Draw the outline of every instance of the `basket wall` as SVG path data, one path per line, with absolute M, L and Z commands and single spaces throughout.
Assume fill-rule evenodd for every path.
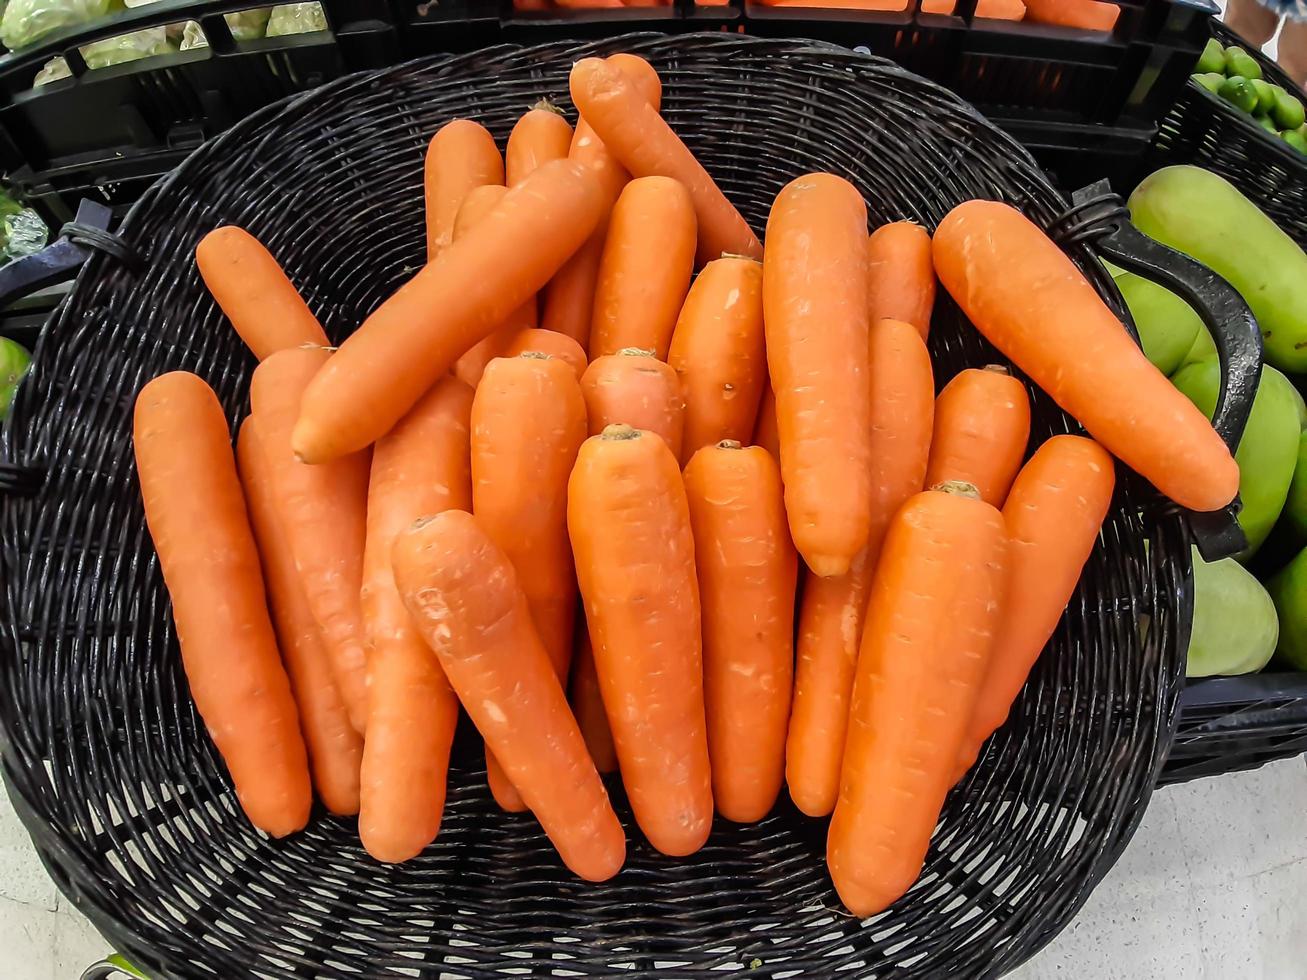
M 421 154 L 433 131 L 453 116 L 476 116 L 502 141 L 520 112 L 544 95 L 568 109 L 566 68 L 586 54 L 635 49 L 651 59 L 665 80 L 664 113 L 761 233 L 772 196 L 799 172 L 822 168 L 849 176 L 863 191 L 874 223 L 910 217 L 932 228 L 956 202 L 977 196 L 1012 200 L 1045 225 L 1064 206 L 1026 154 L 952 95 L 881 60 L 820 45 L 716 35 L 641 36 L 582 46 L 563 43 L 420 61 L 342 80 L 251 117 L 203 148 L 141 200 L 121 230 L 147 263 L 136 277 L 99 256 L 82 273 L 70 301 L 47 329 L 2 440 L 7 459 L 44 466 L 48 476 L 33 500 L 5 500 L 0 516 L 7 648 L 0 660 L 0 713 L 4 777 L 54 879 L 116 946 L 155 975 L 174 978 L 500 976 L 508 969 L 606 977 L 625 967 L 666 976 L 735 969 L 755 976 L 996 977 L 1032 955 L 1068 921 L 1122 849 L 1143 811 L 1170 739 L 1189 618 L 1188 543 L 1179 519 L 1127 472 L 1075 599 L 1007 725 L 990 743 L 979 766 L 948 801 L 922 881 L 888 913 L 862 924 L 842 912 L 823 867 L 825 823 L 802 818 L 786 802 L 756 827 L 717 823 L 707 847 L 687 861 L 661 858 L 638 838 L 616 785 L 613 794 L 632 839 L 627 868 L 607 885 L 582 884 L 565 871 L 530 817 L 501 815 L 490 801 L 475 751 L 457 751 L 441 837 L 415 862 L 383 867 L 361 851 L 354 823 L 317 814 L 306 831 L 278 843 L 247 825 L 186 691 L 164 590 L 139 503 L 130 440 L 132 397 L 146 380 L 168 369 L 193 369 L 214 385 L 233 423 L 245 412 L 252 361 L 205 291 L 191 261 L 197 239 L 220 222 L 245 225 L 271 248 L 337 341 L 424 261 Z M 960 368 L 1002 361 L 942 295 L 930 338 L 940 386 Z M 1048 399 L 1033 389 L 1033 443 L 1072 426 Z M 1082 245 L 1072 254 L 1113 303 L 1111 282 Z

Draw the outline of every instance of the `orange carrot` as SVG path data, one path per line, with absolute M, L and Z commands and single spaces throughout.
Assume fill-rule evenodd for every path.
M 742 216 L 722 193 L 708 173 L 644 97 L 637 85 L 621 69 L 596 58 L 586 58 L 573 65 L 569 81 L 573 102 L 612 155 L 635 177 L 660 176 L 675 178 L 684 185 L 694 203 L 699 235 L 698 261 L 701 265 L 726 253 L 761 258 L 762 247 Z
M 869 393 L 866 358 L 869 343 L 867 250 L 865 242 L 866 212 L 860 193 L 842 177 L 817 173 L 794 179 L 775 199 L 768 222 L 764 266 L 764 317 L 769 373 L 776 400 L 785 499 L 793 540 L 808 566 L 818 576 L 842 575 L 867 541 L 870 506 Z
M 271 612 L 282 656 L 297 706 L 315 788 L 329 811 L 341 815 L 357 814 L 360 806 L 360 766 L 364 743 L 350 723 L 348 712 L 337 688 L 317 626 L 307 602 L 292 555 L 279 522 L 268 458 L 259 440 L 256 420 L 251 416 L 241 424 L 237 444 L 237 458 L 248 511 L 260 554 Z
M 976 486 L 982 500 L 1001 508 L 1025 454 L 1030 428 L 1029 401 L 1024 386 L 1002 366 L 990 365 L 982 369 L 966 369 L 955 376 L 940 393 L 935 406 L 934 427 L 926 485 L 931 486 L 948 481 L 966 482 Z
M 933 240 L 933 255 L 939 279 L 982 333 L 1107 449 L 1179 504 L 1192 510 L 1209 511 L 1228 505 L 1238 491 L 1239 473 L 1233 457 L 1204 415 L 1151 364 L 1071 260 L 1032 223 L 1013 207 L 996 202 L 970 201 L 955 208 L 940 225 Z
M 472 120 L 457 119 L 442 127 L 431 140 L 425 157 L 424 172 L 428 262 L 452 242 L 456 215 L 466 195 L 476 187 L 493 184 L 503 185 L 505 177 L 504 163 L 494 139 L 484 127 Z
M 583 616 L 577 624 L 577 644 L 572 666 L 569 700 L 593 762 L 601 774 L 613 773 L 618 768 L 615 747 L 602 700 L 593 653 Z
M 1120 12 L 1117 4 L 1098 0 L 1024 0 L 1026 8 L 1026 19 L 1033 22 L 1049 24 L 1084 30 L 1111 32 L 1114 28 Z
M 561 360 L 571 368 L 578 379 L 583 375 L 587 367 L 587 362 L 585 352 L 576 341 L 566 335 L 544 329 L 525 329 L 518 332 L 508 345 L 503 355 L 505 357 L 515 357 L 524 353 L 538 353 Z
M 684 479 L 694 537 L 702 609 L 704 694 L 714 799 L 718 812 L 733 822 L 753 822 L 765 816 L 776 800 L 784 776 L 786 735 L 793 675 L 794 647 L 793 636 L 797 559 L 787 528 L 778 463 L 764 450 L 728 440 L 698 450 L 685 468 Z
M 232 777 L 240 804 L 253 825 L 278 838 L 305 827 L 312 800 L 308 763 L 296 709 L 267 610 L 259 562 L 233 457 L 227 420 L 213 391 L 195 375 L 176 371 L 156 378 L 141 389 L 135 404 L 133 436 L 136 462 L 146 519 L 171 601 L 176 633 L 192 697 Z
M 595 289 L 607 228 L 606 216 L 587 241 L 558 272 L 546 288 L 542 297 L 542 327 L 565 334 L 588 348 Z M 605 212 L 609 211 L 629 178 L 629 174 L 607 151 L 584 117 L 579 117 L 569 152 L 570 158 L 591 168 L 605 191 Z M 656 72 L 644 59 L 628 54 L 615 54 L 606 60 L 615 65 L 634 82 L 643 97 L 657 110 L 660 106 L 661 84 Z
M 918 877 L 957 762 L 957 753 L 983 678 L 1003 600 L 1007 543 L 1002 517 L 994 508 L 973 496 L 974 490 L 959 484 L 915 495 L 891 520 L 873 582 L 857 670 L 838 799 L 829 829 L 827 863 L 837 891 L 847 908 L 859 917 L 874 915 L 901 897 Z
M 568 157 L 573 135 L 572 129 L 559 110 L 546 100 L 542 100 L 520 118 L 510 134 L 505 155 L 506 178 L 509 186 L 515 186 L 543 163 Z
M 696 278 L 678 317 L 667 360 L 679 377 L 686 404 L 682 462 L 688 459 L 697 449 L 724 440 L 751 443 L 767 372 L 762 313 L 762 266 L 754 260 L 724 256 L 707 264 Z
M 600 217 L 601 195 L 594 178 L 576 163 L 556 161 L 544 165 L 507 194 L 491 213 L 381 305 L 343 345 L 305 393 L 294 441 L 295 452 L 306 462 L 322 462 L 368 446 L 387 431 L 462 354 L 501 325 L 509 314 L 531 298 L 590 234 Z
M 713 804 L 705 721 L 699 599 L 688 505 L 677 461 L 662 439 L 623 425 L 612 426 L 583 444 L 569 483 L 568 524 L 601 689 L 625 785 L 638 824 L 656 850 L 675 857 L 690 854 L 702 847 L 710 830 Z
M 870 350 L 872 508 L 868 542 L 843 576 L 808 578 L 800 607 L 795 691 L 786 749 L 786 775 L 791 797 L 802 812 L 815 816 L 830 814 L 837 800 L 849 711 L 870 584 L 878 562 L 883 534 L 900 506 L 923 489 L 931 440 L 934 390 L 930 357 L 924 341 L 914 326 L 900 321 L 882 320 L 872 324 Z
M 911 222 L 904 221 L 883 225 L 870 235 L 868 242 L 869 276 L 870 280 L 869 311 L 872 322 L 888 318 L 910 323 L 920 331 L 923 337 L 928 336 L 936 286 L 931 254 L 931 237 L 925 229 Z
M 369 456 L 365 451 L 342 457 L 328 465 L 312 466 L 298 461 L 291 450 L 290 436 L 302 394 L 311 381 L 335 356 L 323 348 L 301 348 L 278 352 L 261 363 L 252 376 L 251 398 L 263 448 L 267 455 L 282 528 L 300 574 L 305 595 L 328 652 L 336 682 L 356 731 L 364 732 L 367 711 L 364 639 L 359 599 L 365 531 Z
M 780 457 L 780 447 L 775 395 L 769 380 L 764 386 L 759 405 L 752 443 L 766 449 L 779 463 Z
M 471 504 L 469 444 L 472 390 L 459 380 L 446 375 L 375 446 L 368 485 L 367 529 L 360 600 L 368 652 L 368 730 L 362 765 L 362 806 L 359 822 L 360 839 L 369 854 L 380 861 L 401 862 L 416 855 L 437 836 L 442 819 L 450 751 L 460 705 L 434 655 L 417 630 L 396 587 L 392 563 L 393 544 L 397 536 L 419 518 L 450 509 L 466 510 Z
M 656 359 L 652 351 L 631 348 L 598 358 L 589 365 L 581 379 L 581 390 L 586 403 L 590 435 L 598 435 L 609 425 L 624 424 L 659 435 L 678 458 L 682 444 L 684 417 L 684 401 L 675 371 L 665 363 Z
M 466 512 L 450 510 L 418 522 L 396 539 L 393 558 L 395 579 L 409 611 L 470 716 L 568 867 L 587 880 L 606 880 L 618 872 L 625 858 L 625 838 L 545 650 L 534 630 L 526 601 L 510 562 Z
M 196 262 L 206 286 L 237 332 L 259 360 L 279 350 L 305 345 L 327 346 L 329 342 L 320 324 L 280 266 L 263 245 L 249 233 L 235 226 L 222 226 L 207 233 L 196 248 Z
M 651 349 L 664 360 L 693 271 L 696 242 L 694 205 L 684 187 L 671 178 L 645 177 L 628 182 L 612 210 L 596 285 L 588 354 L 593 359 L 631 346 Z
M 580 446 L 586 437 L 586 409 L 574 371 L 561 360 L 533 354 L 491 361 L 473 403 L 471 453 L 473 511 L 481 528 L 512 563 L 519 584 L 525 594 L 535 628 L 562 686 L 566 684 L 572 649 L 577 592 L 567 529 L 567 481 Z M 487 770 L 493 796 L 508 810 L 520 809 L 519 800 L 492 755 L 487 754 Z
M 512 313 L 490 334 L 457 359 L 453 372 L 461 381 L 474 388 L 478 385 L 487 364 L 496 357 L 502 356 L 507 346 L 520 331 L 537 327 L 537 298 L 532 296 Z M 470 191 L 458 212 L 454 228 L 454 241 L 459 241 L 494 209 L 507 193 L 507 188 L 497 185 L 487 185 Z
M 974 763 L 985 740 L 1002 725 L 1029 672 L 1054 631 L 1075 590 L 1098 536 L 1112 497 L 1115 480 L 1112 458 L 1095 442 L 1078 436 L 1058 435 L 1044 443 L 1017 476 L 1002 512 L 1010 539 L 1008 595 L 996 633 L 992 655 L 965 736 L 955 777 L 960 777 Z

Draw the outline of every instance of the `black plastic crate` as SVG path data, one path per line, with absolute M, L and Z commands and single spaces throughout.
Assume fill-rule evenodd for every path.
M 1183 690 L 1180 701 L 1180 718 L 1171 752 L 1159 782 L 1166 784 L 1260 767 L 1266 763 L 1307 752 L 1307 673 L 1270 673 L 1233 677 L 1217 677 L 1193 680 Z
M 0 58 L 0 168 L 54 225 L 68 218 L 82 196 L 116 205 L 128 203 L 205 139 L 266 105 L 350 72 L 383 66 L 428 53 L 464 52 L 502 41 L 526 43 L 607 36 L 636 29 L 675 32 L 720 29 L 766 36 L 819 38 L 881 55 L 955 90 L 1036 151 L 1042 162 L 1061 173 L 1093 153 L 1109 167 L 1137 160 L 1152 139 L 1158 119 L 1182 89 L 1206 37 L 1212 0 L 1120 0 L 1121 16 L 1112 34 L 974 18 L 975 0 L 960 0 L 954 15 L 921 14 L 917 0 L 898 13 L 769 7 L 743 0 L 715 7 L 677 0 L 667 7 L 533 12 L 515 10 L 511 0 L 322 0 L 329 31 L 239 43 L 233 40 L 221 15 L 263 5 L 252 0 L 162 0 Z M 211 46 L 88 72 L 77 47 L 136 29 L 199 20 Z M 74 77 L 31 89 L 32 78 L 54 56 L 66 56 Z M 1067 178 L 1078 183 L 1102 175 L 1081 169 Z
M 1148 172 L 1170 164 L 1190 163 L 1221 174 L 1262 209 L 1299 244 L 1307 248 L 1307 157 L 1255 123 L 1252 118 L 1190 79 L 1181 89 L 1173 107 L 1165 114 L 1146 162 Z M 1211 21 L 1211 34 L 1224 45 L 1239 44 L 1261 65 L 1266 79 L 1307 100 L 1307 95 L 1274 62 L 1216 20 Z

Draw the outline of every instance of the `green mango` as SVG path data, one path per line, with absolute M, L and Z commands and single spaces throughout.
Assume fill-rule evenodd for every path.
M 1114 279 L 1135 321 L 1146 358 L 1163 373 L 1169 376 L 1181 366 L 1187 353 L 1193 345 L 1198 331 L 1204 329 L 1200 317 L 1184 300 L 1164 287 L 1140 276 L 1125 272 Z
M 1290 381 L 1268 365 L 1263 371 L 1246 428 L 1235 455 L 1239 467 L 1242 508 L 1238 518 L 1250 545 L 1240 558 L 1249 558 L 1264 541 L 1283 509 L 1297 461 L 1301 428 L 1298 411 Z M 1219 392 L 1220 370 L 1217 359 L 1210 358 L 1182 367 L 1172 378 L 1173 384 L 1211 419 Z
M 1291 383 L 1289 389 L 1294 398 L 1298 413 L 1300 429 L 1307 429 L 1307 400 L 1296 386 Z
M 1212 37 L 1207 43 L 1199 58 L 1194 70 L 1197 74 L 1212 73 L 1224 74 L 1225 68 L 1225 53 L 1221 43 Z
M 12 340 L 0 337 L 0 419 L 6 418 L 20 383 L 30 366 L 31 355 L 23 346 Z
M 1307 433 L 1303 433 L 1300 439 L 1296 464 L 1283 511 L 1285 519 L 1301 541 L 1307 541 Z
M 1221 87 L 1225 81 L 1225 77 L 1222 73 L 1213 72 L 1211 73 L 1201 73 L 1192 75 L 1191 78 L 1199 85 L 1208 91 L 1215 95 L 1219 95 Z
M 1231 557 L 1211 563 L 1203 562 L 1195 547 L 1193 551 L 1194 609 L 1186 671 L 1188 677 L 1243 674 L 1258 671 L 1268 662 L 1275 650 L 1281 631 L 1271 597 L 1254 576 Z
M 1307 137 L 1298 129 L 1292 129 L 1281 132 L 1281 137 L 1287 144 L 1291 146 L 1300 153 L 1307 154 Z
M 1304 549 L 1283 569 L 1266 583 L 1278 615 L 1280 636 L 1275 653 L 1296 670 L 1307 670 L 1307 549 Z
M 1182 360 L 1182 366 L 1190 364 L 1211 357 L 1217 357 L 1218 353 L 1215 343 L 1205 325 L 1200 324 L 1200 328 L 1195 337 L 1194 342 L 1189 351 Z
M 1259 102 L 1259 96 L 1250 79 L 1240 75 L 1232 75 L 1224 81 L 1218 91 L 1218 95 L 1245 113 L 1251 113 L 1255 111 Z
M 1259 114 L 1269 114 L 1276 105 L 1276 98 L 1274 90 L 1271 84 L 1261 79 L 1250 79 L 1251 86 L 1257 94 L 1258 102 L 1254 111 Z
M 1230 45 L 1225 50 L 1225 73 L 1229 76 L 1240 76 L 1252 80 L 1260 80 L 1263 74 L 1261 66 L 1247 51 L 1236 45 Z
M 1131 220 L 1143 233 L 1198 260 L 1230 283 L 1248 303 L 1262 330 L 1267 362 L 1290 373 L 1307 371 L 1307 257 L 1297 243 L 1222 177 L 1199 168 L 1184 165 L 1164 168 L 1148 176 L 1129 197 Z
M 1271 110 L 1271 114 L 1280 129 L 1287 130 L 1294 130 L 1303 125 L 1307 120 L 1307 113 L 1300 99 L 1291 94 L 1278 84 L 1271 86 L 1275 99 L 1275 103 Z
M 1279 137 L 1279 130 L 1272 119 L 1268 116 L 1258 114 L 1253 117 L 1254 121 L 1257 125 L 1273 135 Z

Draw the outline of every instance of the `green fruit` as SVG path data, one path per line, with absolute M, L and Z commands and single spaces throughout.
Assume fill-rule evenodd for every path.
M 1304 549 L 1281 571 L 1267 582 L 1267 587 L 1278 613 L 1280 634 L 1276 654 L 1297 670 L 1307 670 L 1307 549 Z
M 1291 383 L 1289 387 L 1290 391 L 1293 396 L 1298 413 L 1300 429 L 1307 429 L 1307 401 L 1297 387 Z
M 1229 77 L 1240 76 L 1249 79 L 1261 79 L 1263 74 L 1259 63 L 1244 50 L 1236 45 L 1231 45 L 1225 49 L 1225 72 Z
M 1242 674 L 1260 670 L 1271 658 L 1280 635 L 1280 629 L 1271 597 L 1254 576 L 1232 558 L 1210 563 L 1204 562 L 1194 548 L 1193 553 L 1194 609 L 1186 672 L 1187 677 Z
M 1180 367 L 1202 325 L 1197 313 L 1181 298 L 1164 287 L 1144 278 L 1127 272 L 1114 279 L 1135 321 L 1145 356 L 1164 374 L 1170 375 Z
M 1191 76 L 1195 82 L 1213 94 L 1219 94 L 1222 85 L 1225 81 L 1225 76 L 1218 72 L 1195 74 Z
M 1278 85 L 1272 85 L 1275 101 L 1270 113 L 1280 129 L 1285 130 L 1293 130 L 1303 125 L 1307 120 L 1307 111 L 1300 100 Z
M 1250 79 L 1238 75 L 1227 78 L 1222 84 L 1218 92 L 1219 96 L 1244 112 L 1251 113 L 1256 109 L 1258 102 L 1258 95 Z
M 1296 534 L 1300 542 L 1307 541 L 1307 432 L 1300 439 L 1296 464 L 1283 512 L 1284 517 L 1290 527 Z
M 0 419 L 6 418 L 19 383 L 30 365 L 30 354 L 24 347 L 7 338 L 0 338 Z
M 1257 95 L 1258 101 L 1255 112 L 1259 114 L 1269 114 L 1276 104 L 1276 98 L 1273 86 L 1261 79 L 1250 79 L 1250 84 Z
M 1289 129 L 1280 134 L 1283 141 L 1301 153 L 1307 154 L 1307 137 L 1298 129 Z
M 1267 365 L 1263 371 L 1244 433 L 1235 454 L 1240 473 L 1240 497 L 1243 505 L 1238 518 L 1248 540 L 1248 548 L 1239 558 L 1249 558 L 1264 541 L 1283 509 L 1297 462 L 1301 428 L 1297 405 L 1288 378 Z M 1172 379 L 1173 384 L 1211 419 L 1216 405 L 1220 380 L 1220 366 L 1214 357 L 1182 367 Z
M 1196 259 L 1230 283 L 1249 305 L 1262 330 L 1267 361 L 1282 370 L 1293 373 L 1307 371 L 1307 255 L 1289 236 L 1222 177 L 1193 166 L 1172 166 L 1151 174 L 1136 188 L 1128 201 L 1133 223 L 1145 234 Z
M 1278 137 L 1279 131 L 1275 124 L 1269 116 L 1259 115 L 1255 115 L 1254 120 L 1261 128 Z
M 1218 352 L 1214 340 L 1205 325 L 1201 325 L 1195 337 L 1193 344 L 1182 360 L 1183 366 L 1211 357 L 1218 357 Z
M 1207 43 L 1199 58 L 1194 70 L 1195 74 L 1202 74 L 1215 73 L 1224 75 L 1225 67 L 1225 52 L 1218 40 L 1211 38 Z

